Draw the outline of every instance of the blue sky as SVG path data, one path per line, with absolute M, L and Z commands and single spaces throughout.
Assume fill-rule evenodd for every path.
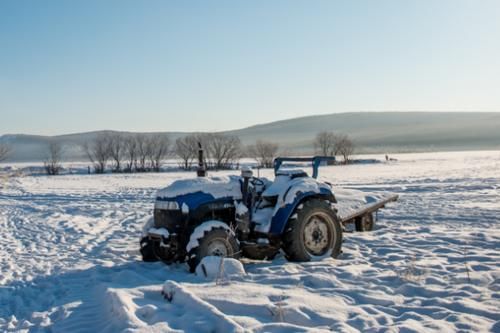
M 420 0 L 362 1 L 48 1 L 2 0 L 0 4 L 0 133 L 59 134 L 104 129 L 139 131 L 192 130 L 225 130 L 294 117 L 338 112 L 435 110 L 440 111 L 500 111 L 500 1 Z

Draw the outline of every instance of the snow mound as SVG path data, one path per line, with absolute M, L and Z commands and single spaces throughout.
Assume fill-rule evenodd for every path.
M 221 278 L 223 279 L 230 278 L 247 275 L 246 274 L 243 264 L 239 260 L 231 258 L 225 258 L 217 256 L 208 256 L 203 258 L 196 268 L 196 275 L 204 277 L 208 279 L 214 279 Z
M 182 314 L 182 322 L 193 326 L 188 328 L 184 331 L 189 332 L 200 331 L 200 322 L 206 325 L 201 331 L 208 332 L 244 332 L 243 327 L 222 312 L 216 307 L 197 296 L 186 287 L 174 281 L 168 280 L 163 284 L 162 293 L 166 301 L 176 306 L 181 311 L 177 311 Z

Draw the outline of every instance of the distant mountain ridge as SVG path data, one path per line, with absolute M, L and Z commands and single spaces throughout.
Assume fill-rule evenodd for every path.
M 312 142 L 317 133 L 324 130 L 347 134 L 352 137 L 357 147 L 357 152 L 401 152 L 424 151 L 500 149 L 500 113 L 484 112 L 351 112 L 309 116 L 256 125 L 241 129 L 222 132 L 239 136 L 243 144 L 250 144 L 259 139 L 274 141 L 283 149 L 295 154 L 309 154 L 313 152 Z M 65 159 L 70 160 L 86 160 L 80 148 L 83 143 L 90 140 L 103 131 L 49 136 L 18 134 L 8 134 L 0 137 L 0 142 L 10 143 L 14 150 L 9 161 L 41 161 L 46 157 L 47 143 L 51 140 L 57 140 L 65 146 Z M 164 132 L 174 139 L 190 133 L 187 132 Z M 131 132 L 119 132 L 125 135 L 136 134 Z

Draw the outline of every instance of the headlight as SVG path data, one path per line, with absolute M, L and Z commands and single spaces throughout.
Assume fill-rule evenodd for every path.
M 177 202 L 173 201 L 161 201 L 157 200 L 154 207 L 155 209 L 166 210 L 179 210 L 179 206 Z

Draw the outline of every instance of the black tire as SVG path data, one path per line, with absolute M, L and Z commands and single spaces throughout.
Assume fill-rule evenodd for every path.
M 142 256 L 142 260 L 146 262 L 155 262 L 159 260 L 155 254 L 154 247 L 155 246 L 154 242 L 147 237 L 143 237 L 140 242 L 140 251 Z
M 283 249 L 288 260 L 293 261 L 309 261 L 315 259 L 320 259 L 329 256 L 335 258 L 341 253 L 342 239 L 342 228 L 336 214 L 332 209 L 328 201 L 316 199 L 311 199 L 298 206 L 291 219 L 288 222 L 283 239 Z M 308 238 L 305 232 L 309 230 L 308 234 L 315 239 Z
M 209 231 L 205 232 L 204 236 L 198 240 L 199 245 L 191 250 L 188 255 L 189 257 L 188 263 L 190 268 L 190 272 L 194 272 L 197 266 L 205 256 L 220 256 L 239 259 L 240 255 L 240 250 L 238 241 L 233 234 L 229 230 L 222 228 L 214 228 Z
M 355 227 L 356 231 L 361 232 L 373 231 L 375 223 L 374 220 L 373 213 L 368 213 L 364 215 L 355 219 Z

